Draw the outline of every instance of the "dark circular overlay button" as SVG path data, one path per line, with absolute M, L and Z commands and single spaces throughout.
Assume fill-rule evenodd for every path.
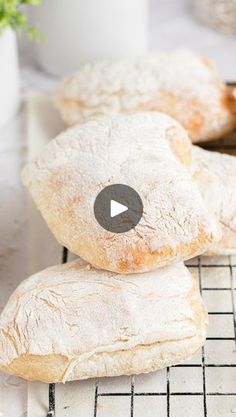
M 122 184 L 115 184 L 106 187 L 99 193 L 95 200 L 94 207 L 94 212 L 97 222 L 105 229 L 113 233 L 123 233 L 128 231 L 135 227 L 139 222 L 143 213 L 143 203 L 138 193 L 132 187 Z

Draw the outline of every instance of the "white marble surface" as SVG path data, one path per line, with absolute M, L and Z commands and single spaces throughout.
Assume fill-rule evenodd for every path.
M 26 157 L 25 113 L 23 107 L 15 120 L 8 124 L 4 129 L 0 130 L 0 237 L 0 278 L 1 282 L 0 301 L 0 310 L 2 309 L 9 295 L 16 286 L 26 275 L 26 254 L 27 232 L 26 198 L 20 180 L 20 171 Z M 214 59 L 219 67 L 223 77 L 228 80 L 236 80 L 236 38 L 220 34 L 203 26 L 193 18 L 191 10 L 191 0 L 152 0 L 150 18 L 150 48 L 155 49 L 170 49 L 178 47 L 187 47 L 195 50 Z M 5 376 L 0 373 L 0 417 L 23 417 L 26 411 L 26 385 L 18 379 Z M 32 67 L 33 60 L 32 49 L 27 43 L 21 46 L 21 60 L 22 84 L 24 93 L 31 89 L 49 91 L 54 87 L 56 82 Z
M 0 296 L 0 310 L 5 304 L 7 299 L 13 290 L 17 285 L 26 275 L 26 252 L 27 226 L 25 196 L 20 180 L 19 174 L 22 165 L 25 158 L 26 150 L 24 123 L 24 113 L 22 108 L 17 118 L 0 131 L 0 203 L 0 281 L 1 285 Z M 26 384 L 18 379 L 0 373 L 0 416 L 21 417 L 26 409 Z

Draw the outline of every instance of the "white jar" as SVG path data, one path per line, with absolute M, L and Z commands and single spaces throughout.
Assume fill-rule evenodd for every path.
M 10 29 L 6 29 L 0 33 L 0 127 L 4 126 L 17 112 L 20 100 L 20 92 L 19 71 L 18 60 L 17 45 L 16 36 L 14 32 Z
M 47 40 L 35 46 L 36 52 L 36 58 L 38 65 L 49 73 L 58 76 L 64 75 L 76 69 L 81 65 L 87 62 L 93 62 L 100 59 L 127 57 L 138 55 L 144 53 L 147 48 L 147 30 L 148 8 L 148 0 L 44 0 L 41 6 L 36 8 L 31 9 L 31 19 L 35 25 L 37 25 L 42 33 L 46 36 Z

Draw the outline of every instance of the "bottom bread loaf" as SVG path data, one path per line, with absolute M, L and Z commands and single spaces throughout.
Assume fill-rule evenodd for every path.
M 0 368 L 8 373 L 17 375 L 28 380 L 39 380 L 45 382 L 63 382 L 94 377 L 126 375 L 150 372 L 170 365 L 177 364 L 191 357 L 204 343 L 207 325 L 207 312 L 201 299 L 196 280 L 182 263 L 142 274 L 120 275 L 91 268 L 88 264 L 82 261 L 77 261 L 67 264 L 53 267 L 33 275 L 22 283 L 9 299 L 0 319 Z

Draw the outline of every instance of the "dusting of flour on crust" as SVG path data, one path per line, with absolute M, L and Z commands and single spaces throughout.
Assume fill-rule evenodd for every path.
M 170 53 L 155 53 L 134 59 L 119 61 L 104 61 L 86 65 L 76 73 L 63 81 L 57 90 L 55 102 L 65 121 L 69 125 L 84 121 L 102 114 L 115 115 L 120 112 L 131 112 L 135 110 L 151 110 L 162 111 L 174 117 L 188 129 L 193 139 L 206 140 L 223 134 L 224 130 L 232 130 L 236 123 L 236 116 L 232 114 L 231 110 L 228 105 L 230 101 L 229 93 L 212 64 L 191 52 L 184 50 L 178 50 Z
M 185 266 L 181 263 L 141 275 L 133 274 L 128 276 L 120 275 L 87 267 L 85 262 L 78 260 L 72 263 L 51 267 L 32 276 L 21 284 L 12 295 L 0 319 L 0 368 L 15 373 L 14 358 L 20 361 L 20 376 L 30 379 L 59 382 L 99 376 L 104 376 L 146 372 L 168 365 L 174 364 L 191 357 L 204 341 L 207 323 L 207 313 L 200 296 L 197 284 Z M 41 366 L 33 366 L 34 356 L 39 357 Z M 58 366 L 59 358 L 64 357 L 63 370 Z
M 175 159 L 166 140 L 168 129 L 178 126 L 176 122 L 164 114 L 144 112 L 130 115 L 120 115 L 115 118 L 104 117 L 72 128 L 60 135 L 47 146 L 41 156 L 27 165 L 23 173 L 23 181 L 30 191 L 45 219 L 60 242 L 72 251 L 96 266 L 114 270 L 124 267 L 128 272 L 149 269 L 201 252 L 211 241 L 218 237 L 218 230 L 214 216 L 210 216 L 200 194 L 186 169 Z M 141 197 L 144 209 L 143 216 L 139 224 L 127 233 L 113 234 L 103 229 L 96 221 L 93 210 L 95 198 L 102 189 L 111 184 L 125 184 L 135 189 Z M 149 264 L 150 258 L 153 263 Z

